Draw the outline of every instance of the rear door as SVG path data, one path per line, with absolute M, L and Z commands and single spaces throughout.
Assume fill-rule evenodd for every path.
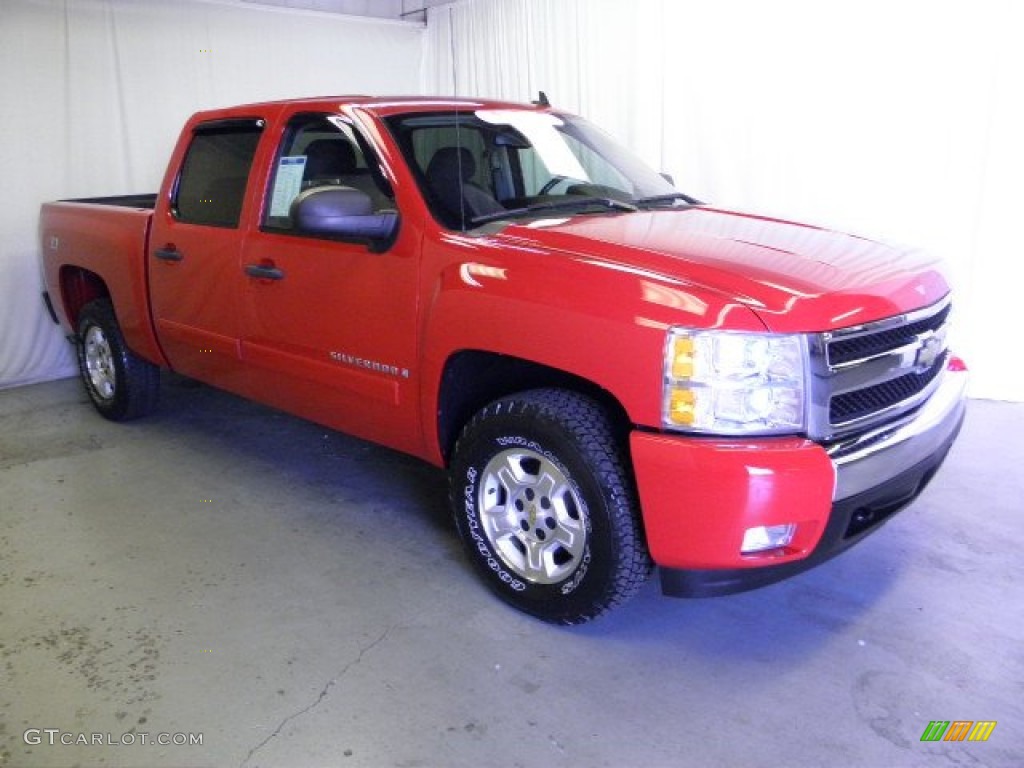
M 265 122 L 259 118 L 216 120 L 196 125 L 190 134 L 170 196 L 157 202 L 148 254 L 153 318 L 163 350 L 175 371 L 236 391 L 241 387 L 239 299 L 245 279 L 240 265 L 241 233 L 239 228 L 246 200 L 246 189 Z

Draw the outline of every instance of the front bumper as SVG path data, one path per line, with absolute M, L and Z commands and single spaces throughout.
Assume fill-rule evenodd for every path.
M 934 395 L 911 416 L 847 441 L 825 446 L 802 438 L 713 439 L 638 432 L 631 434 L 631 448 L 650 553 L 660 567 L 663 592 L 679 596 L 707 596 L 739 592 L 772 583 L 812 567 L 851 546 L 917 497 L 942 463 L 960 428 L 965 414 L 967 373 L 954 357 Z M 741 554 L 740 547 L 747 528 L 796 523 L 796 535 L 787 547 L 754 554 Z

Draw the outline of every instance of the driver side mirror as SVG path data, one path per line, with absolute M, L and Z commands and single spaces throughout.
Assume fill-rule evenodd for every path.
M 296 230 L 303 233 L 332 236 L 347 239 L 369 241 L 372 250 L 383 250 L 390 246 L 398 232 L 399 216 L 396 211 L 374 212 L 372 201 L 368 195 L 352 187 L 336 186 L 321 186 L 305 190 L 296 197 L 291 206 L 291 217 Z

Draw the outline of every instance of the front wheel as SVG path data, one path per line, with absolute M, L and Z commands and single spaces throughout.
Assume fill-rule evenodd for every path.
M 78 326 L 78 359 L 80 374 L 89 397 L 100 414 L 113 421 L 124 421 L 144 416 L 155 408 L 159 392 L 159 368 L 137 356 L 126 346 L 111 303 L 106 299 L 96 299 L 81 309 Z
M 529 614 L 553 623 L 574 624 L 585 622 L 618 605 L 637 592 L 650 574 L 651 562 L 645 546 L 631 477 L 607 414 L 595 401 L 573 392 L 551 389 L 530 391 L 504 398 L 485 407 L 467 424 L 456 445 L 451 468 L 451 499 L 459 532 L 469 556 L 488 584 L 504 601 Z

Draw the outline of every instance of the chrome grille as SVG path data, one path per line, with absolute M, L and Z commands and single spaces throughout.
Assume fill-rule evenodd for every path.
M 828 344 L 828 361 L 831 366 L 840 365 L 892 350 L 913 342 L 916 337 L 929 331 L 936 331 L 943 327 L 947 320 L 952 306 L 948 303 L 933 316 L 926 317 L 898 328 L 844 338 L 836 338 Z
M 945 354 L 928 369 L 920 373 L 909 373 L 887 382 L 831 397 L 829 412 L 830 425 L 839 425 L 868 416 L 873 413 L 883 410 L 911 398 L 924 389 L 941 372 L 945 365 Z
M 877 426 L 917 408 L 935 389 L 948 357 L 946 342 L 951 306 L 948 297 L 931 307 L 877 322 L 817 335 L 812 341 L 812 400 L 809 430 L 812 438 L 826 440 L 848 435 Z

